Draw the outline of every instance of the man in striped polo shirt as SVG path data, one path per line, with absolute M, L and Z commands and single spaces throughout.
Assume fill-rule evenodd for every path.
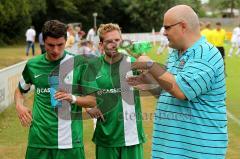
M 164 20 L 165 34 L 168 38 L 170 47 L 175 48 L 169 56 L 167 63 L 167 71 L 157 64 L 152 62 L 147 56 L 140 56 L 137 60 L 138 63 L 133 64 L 133 69 L 148 69 L 149 73 L 157 80 L 161 88 L 163 89 L 157 102 L 154 124 L 152 150 L 152 159 L 224 159 L 226 152 L 228 139 L 227 134 L 227 121 L 225 100 L 226 96 L 226 91 L 224 69 L 224 62 L 218 49 L 204 39 L 206 38 L 200 36 L 199 22 L 198 17 L 191 7 L 184 5 L 178 5 L 168 10 L 164 16 Z M 137 80 L 135 79 L 128 79 L 129 83 L 134 83 L 130 80 Z
M 82 89 L 77 91 L 73 86 L 77 84 L 84 84 L 82 76 L 86 69 L 80 64 L 84 61 L 82 56 L 73 57 L 73 55 L 65 51 L 64 51 L 66 40 L 66 25 L 56 20 L 52 20 L 45 23 L 43 29 L 43 38 L 45 45 L 46 53 L 35 57 L 29 60 L 28 61 L 23 71 L 21 80 L 18 87 L 15 92 L 16 110 L 21 123 L 24 126 L 30 126 L 29 132 L 27 152 L 26 153 L 26 159 L 85 159 L 83 144 L 82 133 L 81 107 L 76 105 L 92 106 L 96 106 L 96 102 L 95 97 L 88 95 L 87 94 L 92 93 L 90 89 Z M 54 107 L 50 101 L 50 97 L 51 87 L 49 81 L 50 77 L 55 77 L 58 81 L 59 89 L 64 90 L 68 90 L 68 92 L 57 92 L 54 97 L 58 99 L 62 102 L 62 105 L 58 107 Z M 35 85 L 33 109 L 32 112 L 28 107 L 24 106 L 24 93 L 27 93 L 30 89 L 31 85 Z M 86 94 L 85 96 L 75 96 L 71 94 L 74 92 L 82 95 Z

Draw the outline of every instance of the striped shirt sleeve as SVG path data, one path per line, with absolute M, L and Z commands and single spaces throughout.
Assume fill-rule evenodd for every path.
M 177 83 L 179 87 L 189 101 L 199 96 L 200 95 L 205 93 L 211 90 L 212 89 L 211 87 L 213 84 L 215 80 L 215 76 L 214 76 L 216 71 L 215 67 L 212 66 L 209 62 L 205 61 L 202 59 L 193 59 L 195 60 L 188 61 L 185 65 L 185 66 L 175 77 Z

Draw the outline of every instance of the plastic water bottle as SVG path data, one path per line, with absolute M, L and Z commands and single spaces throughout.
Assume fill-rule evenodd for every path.
M 51 104 L 52 108 L 54 108 L 62 106 L 62 102 L 57 100 L 54 96 L 58 88 L 59 84 L 59 77 L 57 76 L 51 76 L 48 78 L 50 87 L 50 92 Z
M 151 50 L 152 46 L 151 42 L 147 41 L 139 41 L 133 42 L 129 40 L 123 40 L 121 44 L 120 44 L 118 48 L 118 52 L 121 53 L 129 55 L 127 51 L 126 50 L 127 48 L 130 52 L 131 51 L 132 54 L 141 55 L 144 53 L 146 53 Z

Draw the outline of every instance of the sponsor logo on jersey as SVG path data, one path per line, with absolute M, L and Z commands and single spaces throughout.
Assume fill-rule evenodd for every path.
M 103 89 L 98 91 L 97 93 L 98 95 L 107 94 L 111 94 L 120 93 L 121 92 L 121 88 L 115 88 L 111 89 Z
M 102 89 L 98 91 L 97 92 L 98 95 L 107 94 L 114 94 L 123 92 L 132 91 L 132 87 L 128 87 L 124 89 L 119 88 L 107 89 Z
M 37 88 L 36 90 L 37 94 L 48 93 L 50 93 L 50 88 Z

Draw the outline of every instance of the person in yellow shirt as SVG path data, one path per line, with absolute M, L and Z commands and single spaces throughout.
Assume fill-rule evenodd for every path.
M 225 56 L 224 43 L 226 36 L 226 32 L 222 27 L 221 23 L 219 22 L 216 23 L 216 28 L 213 32 L 212 34 L 213 38 L 213 45 L 217 47 L 217 48 L 221 54 L 224 61 L 224 71 L 226 70 L 225 63 Z M 226 76 L 226 71 L 225 74 Z
M 211 28 L 211 23 L 209 22 L 207 22 L 205 26 L 206 27 L 201 30 L 201 35 L 206 37 L 207 41 L 212 44 L 213 44 L 213 39 L 212 35 L 213 31 Z
M 213 32 L 212 34 L 213 38 L 213 45 L 217 47 L 221 54 L 224 60 L 225 56 L 224 43 L 226 36 L 226 32 L 222 27 L 220 22 L 217 22 L 216 24 L 216 28 Z
M 72 25 L 68 25 L 67 32 L 68 32 L 67 37 L 67 39 L 65 47 L 67 49 L 71 49 L 75 42 L 75 35 L 74 30 Z

